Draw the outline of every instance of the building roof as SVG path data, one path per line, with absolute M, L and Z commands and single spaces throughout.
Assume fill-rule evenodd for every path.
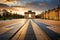
M 30 9 L 29 11 L 24 13 L 25 14 L 35 14 L 35 12 L 32 12 Z

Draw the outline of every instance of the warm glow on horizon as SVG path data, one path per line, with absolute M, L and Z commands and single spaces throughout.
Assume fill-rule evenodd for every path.
M 31 18 L 31 14 L 29 14 L 30 19 Z
M 11 13 L 15 13 L 19 14 L 24 15 L 24 12 L 28 12 L 28 10 L 21 10 L 19 11 L 14 11 Z M 41 14 L 41 12 L 36 11 L 36 15 Z M 31 17 L 30 15 L 29 17 Z
M 15 13 L 22 15 L 24 15 L 24 12 L 28 12 L 28 10 L 32 10 L 32 12 L 36 12 L 36 15 L 41 14 L 42 11 L 36 11 L 32 9 L 24 8 L 16 7 L 13 7 L 9 8 L 0 8 L 1 9 L 6 9 L 9 13 L 11 10 L 13 15 L 14 13 L 17 14 Z

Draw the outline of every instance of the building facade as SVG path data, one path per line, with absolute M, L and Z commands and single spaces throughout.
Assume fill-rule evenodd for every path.
M 35 16 L 35 12 L 29 11 L 24 13 L 24 18 L 33 18 L 34 20 Z
M 54 8 L 56 9 L 49 10 L 44 12 L 40 14 L 40 18 L 47 19 L 56 20 L 60 20 L 60 8 Z

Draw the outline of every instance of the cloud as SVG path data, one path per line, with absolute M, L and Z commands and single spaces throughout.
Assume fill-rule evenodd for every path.
M 17 0 L 1 0 L 0 3 L 6 4 L 10 6 L 17 4 Z
M 12 6 L 10 7 L 21 8 L 27 8 L 24 6 Z
M 44 2 L 36 1 L 28 3 L 27 2 L 26 6 L 36 11 L 37 9 L 37 11 L 41 11 L 47 9 L 48 9 L 48 5 Z
M 0 3 L 0 9 L 5 9 L 14 11 L 18 11 L 18 10 L 12 7 L 9 7 L 8 5 Z
M 8 5 L 0 3 L 0 7 L 10 7 Z
M 2 0 L 5 2 L 9 2 L 16 1 L 18 0 Z
M 33 11 L 40 11 L 41 12 L 42 11 L 50 9 L 50 8 L 55 8 L 58 5 L 58 1 L 57 0 L 1 0 L 0 3 L 8 4 L 7 5 L 12 6 L 7 9 L 12 9 L 13 10 L 15 9 L 15 10 L 22 10 L 23 9 L 23 10 L 33 10 Z M 60 1 L 59 2 L 60 2 Z M 59 4 L 60 4 L 60 3 Z

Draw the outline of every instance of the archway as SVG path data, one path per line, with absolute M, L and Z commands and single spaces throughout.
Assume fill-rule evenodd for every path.
M 31 14 L 29 14 L 29 18 L 31 18 Z
M 29 11 L 24 13 L 24 15 L 25 13 L 24 18 L 35 18 L 35 12 Z

